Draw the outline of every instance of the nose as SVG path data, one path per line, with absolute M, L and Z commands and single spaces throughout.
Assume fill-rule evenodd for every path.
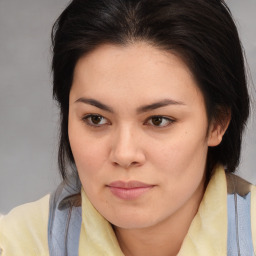
M 141 142 L 140 136 L 138 133 L 136 136 L 134 129 L 130 128 L 127 126 L 120 129 L 116 132 L 112 138 L 112 144 L 111 148 L 110 159 L 113 165 L 122 167 L 126 169 L 127 169 L 133 166 L 140 166 L 144 164 L 146 158 L 142 147 Z

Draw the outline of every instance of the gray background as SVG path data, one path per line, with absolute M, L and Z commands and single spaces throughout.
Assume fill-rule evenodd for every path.
M 35 200 L 50 192 L 60 182 L 57 167 L 58 110 L 51 97 L 51 82 L 50 61 L 51 57 L 50 46 L 50 33 L 52 24 L 65 7 L 69 1 L 63 0 L 0 0 L 0 132 L 0 213 L 6 213 L 16 205 Z M 251 80 L 256 81 L 256 0 L 227 0 L 237 24 L 246 53 L 251 72 Z M 256 118 L 255 89 L 250 81 L 250 91 L 253 103 L 251 116 L 246 133 L 246 137 L 243 146 L 243 152 L 239 175 L 256 184 Z

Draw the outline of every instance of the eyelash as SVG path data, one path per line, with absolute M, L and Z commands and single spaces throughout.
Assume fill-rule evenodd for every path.
M 164 128 L 170 125 L 175 122 L 175 120 L 169 117 L 167 117 L 159 115 L 153 115 L 155 116 L 151 116 L 148 118 L 146 120 L 143 124 L 145 125 L 152 126 L 156 128 Z M 95 128 L 99 128 L 106 125 L 111 125 L 111 122 L 109 121 L 104 117 L 100 115 L 96 114 L 91 114 L 84 116 L 82 119 L 82 121 L 86 123 L 86 124 Z M 160 119 L 161 122 L 165 120 L 165 122 L 167 122 L 168 123 L 162 126 L 158 125 L 154 125 L 152 122 L 153 118 Z M 101 121 L 105 119 L 107 121 L 103 124 L 96 124 L 92 122 L 92 118 L 96 118 L 100 118 L 100 122 Z M 150 123 L 151 121 L 151 125 Z

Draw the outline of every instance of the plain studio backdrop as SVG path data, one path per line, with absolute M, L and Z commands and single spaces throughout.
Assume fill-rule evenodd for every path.
M 57 165 L 58 123 L 58 108 L 52 98 L 52 92 L 50 63 L 51 59 L 50 40 L 51 28 L 55 20 L 68 3 L 70 1 L 64 0 L 0 0 L 0 132 L 0 213 L 7 213 L 11 208 L 24 203 L 36 200 L 53 190 L 60 182 Z M 226 0 L 230 8 L 237 24 L 247 57 L 248 64 L 251 69 L 249 90 L 252 100 L 252 109 L 243 146 L 242 156 L 238 174 L 256 184 L 256 106 L 255 102 L 256 96 L 252 81 L 256 82 L 256 0 Z

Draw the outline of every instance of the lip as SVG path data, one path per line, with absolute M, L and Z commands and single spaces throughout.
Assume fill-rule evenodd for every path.
M 154 185 L 148 184 L 138 181 L 131 181 L 127 182 L 121 181 L 116 181 L 111 183 L 106 187 L 109 187 L 110 191 L 116 196 L 121 199 L 128 200 L 132 200 L 136 199 L 144 194 L 150 190 L 154 187 Z

